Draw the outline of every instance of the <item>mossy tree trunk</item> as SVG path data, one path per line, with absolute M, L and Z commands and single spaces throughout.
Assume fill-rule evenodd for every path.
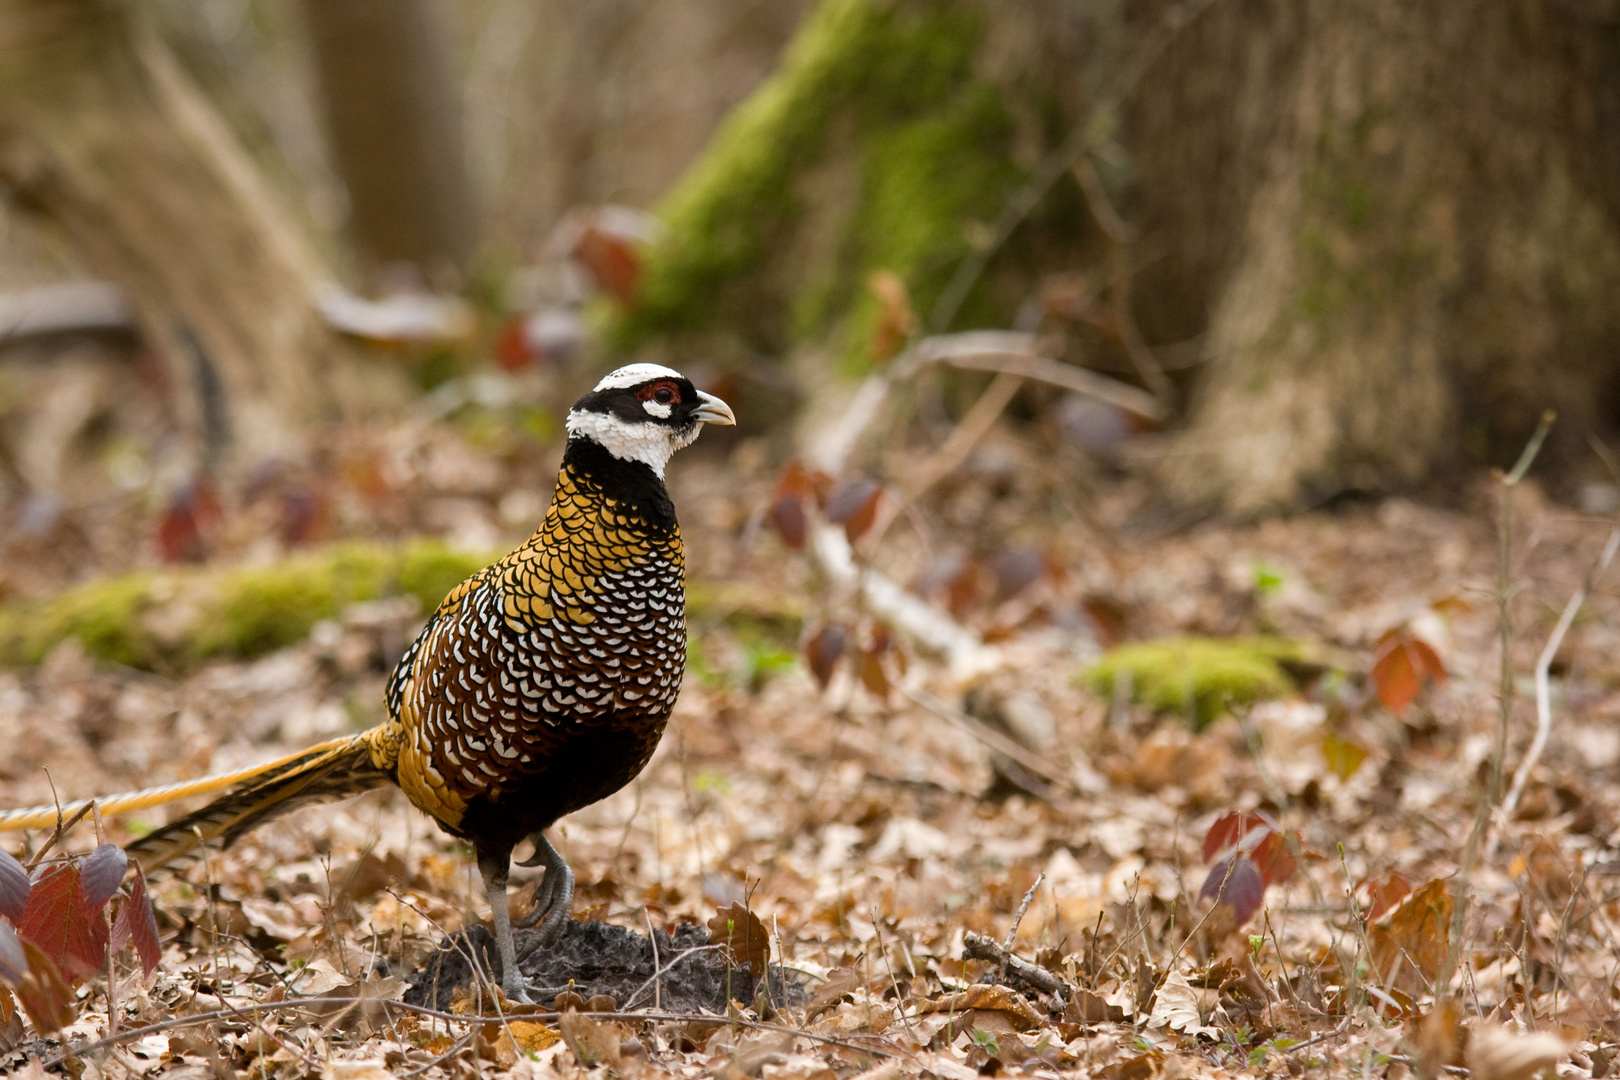
M 143 335 L 164 361 L 179 427 L 198 455 L 216 465 L 249 464 L 267 455 L 297 452 L 312 426 L 338 413 L 342 367 L 333 363 L 338 346 L 313 309 L 311 291 L 323 275 L 313 251 L 214 113 L 143 21 L 136 6 L 104 0 L 4 0 L 0 5 L 0 166 L 12 194 L 59 220 L 96 268 L 129 293 Z
M 1132 99 L 1131 147 L 1143 177 L 1136 202 L 1145 227 L 1179 254 L 1139 282 L 1143 321 L 1165 339 L 1203 333 L 1208 364 L 1194 390 L 1188 425 L 1163 473 L 1174 494 L 1241 510 L 1309 501 L 1349 489 L 1377 491 L 1419 486 L 1442 468 L 1464 461 L 1509 464 L 1546 407 L 1559 410 L 1558 438 L 1567 453 L 1585 453 L 1587 438 L 1614 428 L 1620 362 L 1620 31 L 1579 4 L 1485 0 L 1420 5 L 1389 0 L 1220 3 L 1176 41 L 1159 80 Z
M 639 304 L 616 327 L 619 346 L 686 349 L 699 340 L 710 354 L 778 353 L 804 342 L 827 343 L 847 358 L 859 361 L 880 308 L 865 286 L 872 271 L 889 270 L 905 279 L 917 309 L 927 313 L 1054 138 L 1060 137 L 1077 95 L 1063 86 L 1062 69 L 1077 57 L 1082 34 L 1062 2 L 1040 0 L 1009 21 L 992 4 L 825 0 L 806 20 L 772 76 L 728 118 L 706 152 L 662 206 L 669 238 L 653 255 Z M 961 320 L 997 324 L 1017 286 L 996 291 L 1003 279 L 994 273 L 966 296 Z M 1025 229 L 999 256 L 997 266 L 1027 284 L 1042 263 L 1038 229 Z M 1069 244 L 1083 224 L 1075 198 L 1059 195 L 1037 208 L 1035 221 Z
M 1616 423 L 1620 297 L 1620 31 L 1595 7 L 1548 0 L 1478 0 L 1416 5 L 1393 0 L 1169 0 L 1140 5 L 823 0 L 769 80 L 734 115 L 664 206 L 670 236 L 653 255 L 642 303 L 619 324 L 619 344 L 647 351 L 779 353 L 821 342 L 859 363 L 877 310 L 864 285 L 873 268 L 899 272 L 932 330 L 1009 325 L 1045 275 L 1058 270 L 1106 283 L 1109 246 L 1070 175 L 1046 185 L 1039 172 L 1077 134 L 1108 198 L 1134 226 L 1130 310 L 1149 345 L 1194 344 L 1203 360 L 1178 378 L 1184 414 L 1159 470 L 1177 499 L 1238 512 L 1305 503 L 1343 491 L 1414 488 L 1452 464 L 1509 460 L 1544 408 L 1557 407 L 1566 450 Z M 960 308 L 936 304 L 959 267 L 989 241 L 1000 244 Z M 1009 232 L 1006 210 L 1033 192 L 1040 196 Z
M 349 227 L 369 268 L 374 272 L 399 262 L 413 265 L 430 280 L 453 285 L 461 281 L 476 240 L 474 199 L 463 144 L 459 90 L 452 76 L 444 14 L 437 0 L 307 0 L 305 6 L 332 151 L 349 195 Z

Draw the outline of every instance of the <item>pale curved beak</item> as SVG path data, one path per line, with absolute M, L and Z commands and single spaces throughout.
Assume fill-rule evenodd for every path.
M 737 422 L 731 409 L 721 398 L 698 390 L 700 405 L 692 414 L 692 418 L 698 421 L 721 426 L 733 426 Z

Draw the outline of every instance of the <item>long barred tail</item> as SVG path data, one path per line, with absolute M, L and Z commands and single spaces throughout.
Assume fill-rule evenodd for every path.
M 192 781 L 94 800 L 102 814 L 109 815 L 149 808 L 189 796 L 236 787 L 204 807 L 129 844 L 125 849 L 145 870 L 198 857 L 203 850 L 226 848 L 246 832 L 298 807 L 348 797 L 390 782 L 389 775 L 371 764 L 370 743 L 380 733 L 376 730 L 323 743 L 304 751 L 248 769 Z M 60 807 L 38 807 L 0 813 L 0 831 L 52 827 L 92 801 L 80 800 Z

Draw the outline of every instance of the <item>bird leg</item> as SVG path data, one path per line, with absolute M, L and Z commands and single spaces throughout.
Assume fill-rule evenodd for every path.
M 569 866 L 540 831 L 530 837 L 535 849 L 533 855 L 518 864 L 525 866 L 543 866 L 545 870 L 543 881 L 535 888 L 533 908 L 518 920 L 518 927 L 527 928 L 539 923 L 540 930 L 518 959 L 523 959 L 539 948 L 553 944 L 559 937 L 571 911 L 575 887 L 575 878 Z
M 492 921 L 501 968 L 501 988 L 504 995 L 514 1003 L 531 1004 L 526 992 L 515 947 L 507 897 L 507 885 L 509 870 L 509 853 L 500 854 L 478 850 L 478 864 L 492 912 Z

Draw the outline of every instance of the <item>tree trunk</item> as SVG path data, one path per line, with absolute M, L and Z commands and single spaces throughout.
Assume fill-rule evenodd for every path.
M 211 110 L 129 5 L 98 0 L 5 0 L 0 6 L 0 169 L 15 194 L 59 220 L 100 272 L 128 291 L 143 334 L 165 363 L 182 435 L 218 465 L 244 464 L 300 448 L 309 426 L 337 412 L 334 342 L 312 307 L 311 289 L 322 276 L 319 263 Z
M 761 81 L 810 4 L 807 0 L 706 0 L 702 3 L 647 3 L 643 0 L 495 0 L 477 37 L 469 67 L 468 120 L 480 158 L 482 189 L 492 193 L 486 229 L 493 257 L 507 262 L 533 260 L 563 215 L 575 207 L 614 203 L 640 207 L 654 204 L 698 154 L 720 120 Z
M 642 301 L 616 327 L 623 348 L 779 353 L 828 343 L 859 366 L 880 306 L 865 290 L 872 269 L 897 271 L 930 330 L 1011 324 L 1059 270 L 1092 299 L 1107 296 L 1125 317 L 1079 341 L 1069 359 L 1117 369 L 1139 341 L 1201 358 L 1174 387 L 1185 412 L 1156 468 L 1176 499 L 1238 512 L 1312 502 L 1342 491 L 1413 489 L 1456 463 L 1509 461 L 1545 407 L 1557 408 L 1566 451 L 1615 425 L 1620 281 L 1620 38 L 1599 6 L 1556 0 L 1467 0 L 1433 5 L 1387 0 L 1167 0 L 1139 5 L 823 0 L 767 82 L 738 109 L 663 207 L 670 235 L 651 256 Z
M 1189 421 L 1162 473 L 1174 495 L 1238 510 L 1310 501 L 1342 491 L 1409 488 L 1463 460 L 1508 464 L 1545 408 L 1557 409 L 1562 447 L 1584 454 L 1588 436 L 1612 428 L 1620 364 L 1620 36 L 1577 4 L 1490 0 L 1415 5 L 1394 0 L 1247 1 L 1219 5 L 1175 43 L 1157 80 L 1133 100 L 1131 147 L 1143 177 L 1137 207 L 1148 233 L 1166 237 L 1177 255 L 1138 282 L 1144 324 L 1165 337 L 1203 333 L 1208 367 L 1195 389 Z
M 437 0 L 307 0 L 306 8 L 331 145 L 349 196 L 350 232 L 374 271 L 395 263 L 411 263 L 432 280 L 459 285 L 475 241 L 475 215 L 462 138 L 459 93 L 450 71 L 448 40 Z

